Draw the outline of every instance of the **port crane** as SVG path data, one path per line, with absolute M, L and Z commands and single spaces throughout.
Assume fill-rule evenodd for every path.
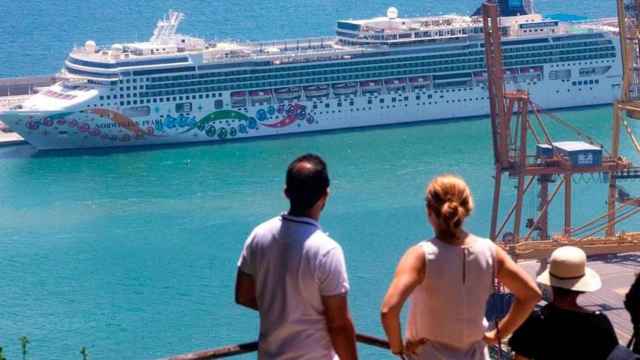
M 616 225 L 640 213 L 640 202 L 618 187 L 618 181 L 640 179 L 640 167 L 635 166 L 620 153 L 620 138 L 624 129 L 636 151 L 640 152 L 640 144 L 629 122 L 640 119 L 640 0 L 617 0 L 621 48 L 624 67 L 620 100 L 615 102 L 611 131 L 611 149 L 605 149 L 603 145 L 568 122 L 550 113 L 544 115 L 551 120 L 575 133 L 577 141 L 563 142 L 555 141 L 545 122 L 542 111 L 525 90 L 506 91 L 502 56 L 501 35 L 504 30 L 500 25 L 498 5 L 492 2 L 483 3 L 483 26 L 485 41 L 485 54 L 495 169 L 495 180 L 490 235 L 516 259 L 546 259 L 555 248 L 565 245 L 578 246 L 590 255 L 640 251 L 640 232 L 616 232 Z M 598 176 L 608 183 L 607 209 L 603 215 L 577 227 L 572 223 L 573 195 L 573 177 L 586 175 Z M 515 202 L 503 215 L 500 210 L 504 176 L 517 180 Z M 549 209 L 556 198 L 563 202 L 563 229 L 553 235 L 549 228 Z M 523 206 L 526 194 L 533 191 L 534 186 L 538 188 L 538 200 L 536 217 L 527 221 L 523 230 Z

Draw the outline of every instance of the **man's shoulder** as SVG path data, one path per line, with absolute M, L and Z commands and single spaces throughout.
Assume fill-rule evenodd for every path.
M 254 227 L 253 232 L 254 236 L 263 234 L 277 232 L 280 227 L 282 223 L 282 220 L 280 216 L 276 216 L 265 221 Z
M 313 249 L 321 255 L 323 255 L 337 249 L 341 250 L 342 249 L 339 243 L 328 235 L 328 234 L 319 229 L 316 230 L 309 238 L 306 244 L 308 247 Z

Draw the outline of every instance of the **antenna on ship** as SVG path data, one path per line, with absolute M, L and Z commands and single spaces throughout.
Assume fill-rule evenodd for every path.
M 166 16 L 158 21 L 152 37 L 150 38 L 150 42 L 160 42 L 165 41 L 174 37 L 176 33 L 178 27 L 180 23 L 184 18 L 184 14 L 173 10 L 170 10 Z

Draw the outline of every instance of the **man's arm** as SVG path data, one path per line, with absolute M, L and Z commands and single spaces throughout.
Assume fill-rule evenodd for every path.
M 238 270 L 236 279 L 235 294 L 235 300 L 237 304 L 250 308 L 257 311 L 258 310 L 258 306 L 256 294 L 256 290 L 255 281 L 252 275 L 246 273 L 239 269 Z
M 355 330 L 352 320 L 349 313 L 347 299 L 347 294 L 328 296 L 322 296 L 322 301 L 324 306 L 326 322 L 333 347 L 341 360 L 356 360 L 357 356 Z

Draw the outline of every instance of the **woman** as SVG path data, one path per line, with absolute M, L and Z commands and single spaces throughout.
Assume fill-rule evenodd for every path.
M 583 250 L 572 246 L 564 246 L 555 250 L 551 255 L 548 268 L 537 278 L 538 282 L 551 288 L 553 296 L 551 302 L 538 311 L 533 312 L 525 322 L 512 336 L 509 343 L 516 355 L 515 359 L 523 360 L 528 359 L 544 360 L 549 359 L 583 359 L 606 360 L 619 343 L 612 324 L 606 315 L 598 311 L 591 311 L 578 305 L 578 299 L 581 294 L 598 290 L 601 286 L 601 280 L 598 274 L 586 266 L 586 255 Z M 613 357 L 621 359 L 630 357 Z
M 465 219 L 473 210 L 473 200 L 467 184 L 460 178 L 448 174 L 435 178 L 426 189 L 426 206 L 428 219 L 435 232 L 435 237 L 410 248 L 401 259 L 394 277 L 384 299 L 381 312 L 382 322 L 393 353 L 402 357 L 409 356 L 415 359 L 489 359 L 487 344 L 494 344 L 514 331 L 527 317 L 542 295 L 535 283 L 505 252 L 488 239 L 479 238 L 465 231 L 462 226 Z M 487 299 L 493 291 L 494 274 L 516 297 L 510 311 L 494 330 L 487 332 L 487 323 L 484 317 Z M 411 294 L 411 301 L 407 330 L 407 343 L 403 342 L 399 317 L 404 303 Z

